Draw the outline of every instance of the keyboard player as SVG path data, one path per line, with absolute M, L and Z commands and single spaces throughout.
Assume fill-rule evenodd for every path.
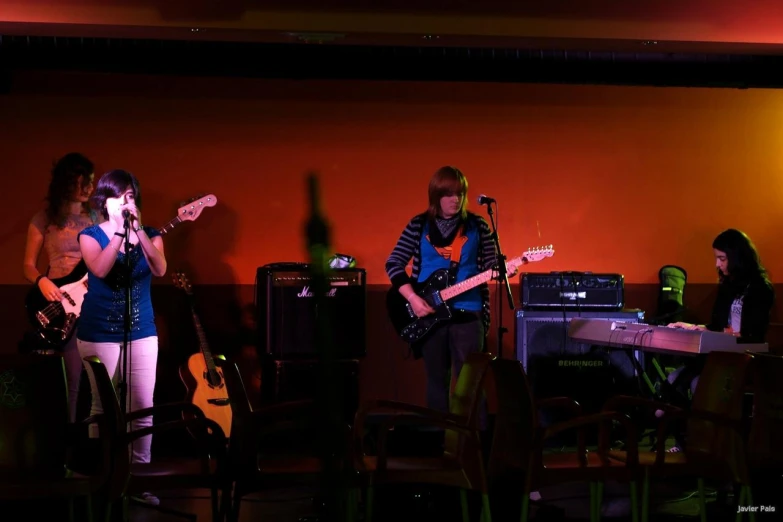
M 718 276 L 718 289 L 709 324 L 700 325 L 680 322 L 668 324 L 670 327 L 697 330 L 722 331 L 737 336 L 742 343 L 765 343 L 770 319 L 770 313 L 774 300 L 774 289 L 761 262 L 757 249 L 747 234 L 735 229 L 729 229 L 720 233 L 714 240 L 712 244 Z M 687 360 L 685 364 L 673 372 L 666 378 L 680 397 L 688 397 L 688 390 L 692 394 L 698 382 L 698 377 L 704 365 L 706 355 L 698 355 Z M 676 445 L 669 451 L 680 451 L 683 446 L 684 425 L 675 432 Z

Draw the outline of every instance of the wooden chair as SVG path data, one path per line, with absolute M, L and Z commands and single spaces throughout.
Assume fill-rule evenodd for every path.
M 783 356 L 769 354 L 755 353 L 752 356 L 751 384 L 750 389 L 753 395 L 752 412 L 747 447 L 747 462 L 751 483 L 760 490 L 768 489 L 772 499 L 777 500 L 775 484 L 780 484 L 783 473 L 783 402 Z M 741 489 L 738 501 L 738 506 L 772 506 L 774 502 L 767 502 L 771 499 L 757 499 L 755 503 L 750 487 Z M 755 522 L 755 512 L 749 511 L 750 522 Z
M 216 361 L 223 371 L 232 410 L 232 427 L 229 445 L 230 476 L 235 485 L 228 521 L 238 522 L 242 498 L 250 493 L 292 485 L 318 485 L 322 475 L 322 461 L 315 445 L 318 433 L 316 404 L 312 401 L 299 401 L 275 404 L 255 409 L 252 408 L 236 363 Z M 309 452 L 300 447 L 268 450 L 267 442 L 272 436 L 289 435 L 300 441 L 310 442 Z
M 740 485 L 742 491 L 740 499 L 750 494 L 743 436 L 743 401 L 751 363 L 751 356 L 745 353 L 711 352 L 708 356 L 693 397 L 690 411 L 662 403 L 636 397 L 619 396 L 609 399 L 604 407 L 604 411 L 621 411 L 626 408 L 642 407 L 653 413 L 658 409 L 664 412 L 658 423 L 656 447 L 654 451 L 639 452 L 638 459 L 644 473 L 642 508 L 642 520 L 646 522 L 649 515 L 649 494 L 651 478 L 686 476 L 697 477 L 701 520 L 706 522 L 706 507 L 704 485 L 704 477 L 719 480 L 730 480 Z M 686 421 L 686 450 L 678 452 L 667 452 L 665 448 L 666 437 L 672 421 Z M 622 462 L 627 459 L 626 452 L 613 450 L 608 453 L 611 458 Z
M 463 521 L 467 522 L 469 516 L 466 491 L 478 491 L 482 496 L 482 520 L 490 522 L 491 516 L 481 443 L 479 437 L 478 408 L 484 380 L 493 356 L 485 353 L 473 353 L 468 356 L 458 377 L 450 403 L 450 411 L 445 413 L 414 405 L 393 401 L 379 400 L 366 403 L 357 412 L 352 435 L 355 467 L 366 489 L 365 505 L 367 522 L 371 521 L 373 513 L 373 488 L 379 485 L 401 483 L 420 483 L 445 485 L 460 489 Z M 445 430 L 444 452 L 439 457 L 398 457 L 387 455 L 387 436 L 390 429 L 402 423 L 436 427 Z M 368 414 L 379 409 L 389 410 L 399 413 L 381 424 L 378 442 L 377 456 L 366 455 L 363 442 L 365 421 Z
M 62 355 L 28 355 L 0 355 L 0 501 L 45 501 L 53 499 L 68 499 L 70 521 L 74 519 L 74 498 L 85 498 L 87 520 L 92 520 L 92 495 L 101 485 L 100 477 L 91 477 L 75 473 L 66 466 L 69 436 L 68 419 L 68 396 Z
M 225 516 L 231 486 L 226 467 L 227 440 L 218 424 L 206 418 L 199 408 L 189 403 L 175 403 L 159 405 L 123 414 L 116 392 L 106 369 L 97 356 L 91 356 L 84 359 L 94 378 L 104 411 L 103 416 L 112 422 L 105 423 L 106 431 L 101 431 L 100 437 L 110 440 L 115 453 L 113 475 L 119 484 L 125 483 L 118 491 L 126 501 L 129 496 L 138 495 L 146 491 L 158 491 L 174 489 L 201 488 L 211 489 L 212 517 L 214 522 L 222 522 Z M 142 437 L 173 429 L 186 429 L 196 440 L 196 444 L 201 454 L 201 458 L 181 458 L 149 463 L 130 463 L 130 442 Z M 128 424 L 131 420 L 171 410 L 180 412 L 189 418 L 155 424 L 149 427 L 127 432 Z M 196 519 L 196 515 L 180 512 L 158 505 L 141 504 L 146 507 L 165 513 Z
M 599 520 L 603 483 L 612 480 L 629 483 L 633 521 L 637 520 L 637 481 L 639 473 L 635 455 L 637 451 L 635 426 L 628 417 L 614 412 L 604 412 L 581 417 L 581 407 L 572 398 L 556 397 L 536 401 L 532 395 L 528 379 L 519 360 L 497 360 L 492 362 L 492 375 L 496 386 L 498 406 L 488 472 L 493 497 L 498 492 L 521 495 L 521 521 L 528 521 L 530 492 L 548 485 L 572 482 L 588 482 L 590 486 L 590 520 Z M 627 462 L 619 463 L 606 457 L 613 422 L 619 422 L 625 429 L 629 440 Z M 544 443 L 549 438 L 570 429 L 577 429 L 577 450 L 572 452 L 544 452 Z M 542 428 L 539 423 L 539 410 L 544 408 L 560 408 L 568 410 L 574 415 L 573 419 Z M 587 449 L 584 427 L 595 424 L 599 431 L 599 449 L 596 453 Z

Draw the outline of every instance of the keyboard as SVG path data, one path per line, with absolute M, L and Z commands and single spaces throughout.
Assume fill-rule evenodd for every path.
M 633 347 L 643 351 L 687 355 L 705 354 L 714 351 L 743 352 L 769 352 L 768 343 L 740 343 L 738 338 L 731 334 L 720 332 L 688 330 L 680 328 L 614 321 L 610 319 L 573 318 L 569 324 L 569 337 L 575 341 L 613 347 Z

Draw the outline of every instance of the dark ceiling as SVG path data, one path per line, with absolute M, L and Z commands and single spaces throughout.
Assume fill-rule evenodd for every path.
M 0 68 L 8 74 L 24 69 L 51 69 L 132 73 L 304 78 L 350 78 L 410 80 L 543 82 L 713 86 L 720 87 L 780 87 L 777 71 L 783 61 L 783 44 L 767 41 L 736 41 L 737 33 L 730 33 L 730 16 L 738 16 L 734 4 L 714 0 L 709 23 L 725 31 L 726 41 L 711 41 L 584 37 L 606 26 L 606 35 L 621 33 L 623 27 L 647 22 L 661 28 L 660 34 L 676 34 L 675 28 L 705 25 L 704 11 L 681 7 L 678 12 L 644 9 L 646 2 L 620 2 L 611 0 L 528 2 L 504 0 L 334 0 L 326 7 L 316 0 L 275 1 L 227 0 L 220 2 L 201 0 L 118 0 L 113 3 L 133 10 L 135 25 L 116 25 L 116 19 L 99 11 L 95 0 L 66 0 L 66 4 L 94 10 L 95 18 L 83 17 L 93 23 L 81 23 L 66 11 L 48 11 L 45 17 L 21 14 L 0 17 Z M 489 25 L 481 34 L 483 16 L 502 21 L 522 17 L 552 24 L 573 21 L 596 22 L 576 32 L 555 24 L 550 31 L 523 29 L 540 35 L 502 34 Z M 246 13 L 259 11 L 301 14 L 300 23 L 284 31 L 271 28 L 273 17 L 248 17 Z M 354 30 L 364 20 L 355 13 L 388 16 L 392 27 L 383 32 L 364 32 Z M 423 14 L 450 30 L 437 35 L 405 30 L 405 21 L 416 28 Z M 335 27 L 334 16 L 347 16 L 337 20 L 350 31 L 312 31 L 312 27 Z M 52 8 L 52 0 L 29 0 L 29 5 Z M 141 25 L 151 6 L 157 10 L 148 25 Z M 564 37 L 569 31 L 582 37 Z

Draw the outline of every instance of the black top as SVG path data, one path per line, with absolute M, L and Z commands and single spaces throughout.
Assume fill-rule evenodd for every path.
M 739 297 L 743 297 L 741 320 L 740 342 L 749 343 L 765 343 L 770 319 L 770 314 L 774 299 L 774 289 L 771 283 L 761 276 L 752 280 L 746 285 L 738 289 L 736 285 L 725 283 L 719 285 L 718 292 L 713 309 L 710 322 L 706 327 L 713 331 L 723 331 L 730 323 L 731 306 L 734 300 Z

